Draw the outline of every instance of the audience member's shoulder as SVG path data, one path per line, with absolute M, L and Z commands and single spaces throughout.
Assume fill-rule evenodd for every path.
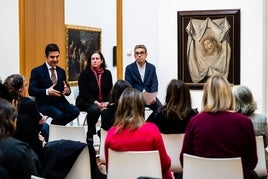
M 2 148 L 1 146 L 2 150 L 4 145 L 6 149 L 9 149 L 10 148 L 9 152 L 12 153 L 12 152 L 16 153 L 20 152 L 24 153 L 25 152 L 30 152 L 31 149 L 29 145 L 26 143 L 12 137 L 8 137 L 6 138 L 1 140 L 1 144 Z
M 159 131 L 159 130 L 156 124 L 150 122 L 146 122 L 142 127 L 150 130 L 155 130 Z
M 266 121 L 267 120 L 267 116 L 263 114 L 255 113 L 254 113 L 248 117 L 252 118 L 250 119 L 256 119 Z
M 31 98 L 27 97 L 21 97 L 20 100 L 22 102 L 26 105 L 31 105 L 29 106 L 34 105 L 35 105 L 35 100 L 34 102 Z

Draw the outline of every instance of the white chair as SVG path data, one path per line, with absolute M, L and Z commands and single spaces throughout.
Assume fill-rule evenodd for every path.
M 89 152 L 88 147 L 86 146 L 79 155 L 72 167 L 68 174 L 65 178 L 66 179 L 91 179 L 91 168 Z
M 106 138 L 107 134 L 107 131 L 102 128 L 100 128 L 101 139 L 100 140 L 99 155 L 100 162 L 104 163 L 105 164 L 106 162 L 104 148 Z
M 243 174 L 241 158 L 240 157 L 234 158 L 209 158 L 199 157 L 187 154 L 184 154 L 183 157 L 183 179 L 244 179 Z
M 66 126 L 56 125 L 50 124 L 49 134 L 49 138 L 48 141 L 52 141 L 56 140 L 65 139 L 69 140 L 78 141 L 85 143 L 86 143 L 86 131 L 84 126 Z
M 135 151 L 117 152 L 110 149 L 109 148 L 108 161 L 108 170 L 107 179 L 118 179 L 120 178 L 135 179 L 141 176 L 151 177 L 156 178 L 162 178 L 161 164 L 160 161 L 159 152 L 157 151 Z
M 170 170 L 175 173 L 181 173 L 182 171 L 182 167 L 180 161 L 180 155 L 183 142 L 184 136 L 184 134 L 161 134 L 163 139 L 166 150 L 171 159 L 171 166 Z
M 264 177 L 268 175 L 267 170 L 266 164 L 265 149 L 263 138 L 263 136 L 256 136 L 256 142 L 257 150 L 258 162 L 254 170 L 258 175 L 260 177 Z
M 86 118 L 87 112 L 85 111 L 80 111 L 80 113 L 78 117 L 77 118 L 77 123 L 79 127 L 80 123 L 79 125 L 80 117 L 80 115 L 84 115 L 85 117 L 83 122 L 83 126 L 85 126 L 87 121 Z M 76 101 L 77 96 L 78 98 L 79 92 L 79 87 L 75 87 L 74 90 L 73 95 L 74 93 L 74 98 Z

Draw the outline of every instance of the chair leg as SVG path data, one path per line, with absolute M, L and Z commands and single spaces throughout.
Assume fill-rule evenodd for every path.
M 79 115 L 77 118 L 77 125 L 80 126 L 79 119 Z
M 83 124 L 83 126 L 86 126 L 87 124 L 87 118 L 85 117 Z

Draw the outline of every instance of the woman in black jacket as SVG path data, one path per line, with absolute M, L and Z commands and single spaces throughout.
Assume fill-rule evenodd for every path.
M 96 134 L 96 128 L 95 126 L 97 122 L 102 110 L 106 109 L 108 104 L 110 92 L 113 85 L 111 72 L 106 69 L 106 65 L 105 60 L 103 54 L 99 51 L 94 51 L 91 55 L 86 69 L 82 71 L 80 75 L 78 80 L 79 94 L 76 100 L 76 105 L 79 109 L 83 111 L 87 111 L 87 125 L 88 123 L 87 142 L 93 145 L 93 135 Z

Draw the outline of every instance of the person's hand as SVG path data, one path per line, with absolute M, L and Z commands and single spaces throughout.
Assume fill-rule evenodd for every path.
M 61 95 L 60 91 L 54 89 L 55 84 L 53 84 L 48 90 L 48 94 L 51 96 L 55 96 L 60 97 Z
M 107 105 L 110 103 L 106 102 L 101 102 L 101 103 L 97 101 L 94 101 L 94 104 L 98 106 L 101 111 L 107 108 Z
M 100 104 L 101 108 L 100 106 L 101 111 L 105 109 L 106 109 L 109 104 L 109 102 L 101 102 Z
M 39 124 L 44 124 L 46 122 L 47 116 L 46 116 L 41 113 L 39 114 L 43 117 L 39 120 Z
M 156 98 L 154 98 L 151 103 L 150 105 L 152 105 L 156 103 Z
M 45 142 L 45 138 L 41 135 L 41 132 L 39 132 L 38 136 L 40 141 Z
M 71 93 L 70 92 L 70 90 L 68 86 L 65 81 L 63 81 L 64 85 L 64 89 L 62 93 L 64 95 Z

